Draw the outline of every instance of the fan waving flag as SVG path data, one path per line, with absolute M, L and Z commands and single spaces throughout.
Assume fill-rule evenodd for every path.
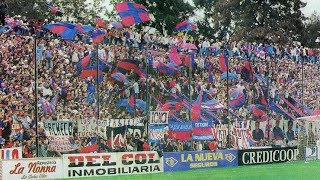
M 182 31 L 195 31 L 197 27 L 196 25 L 192 23 L 187 20 L 184 21 L 176 25 L 175 30 Z
M 56 7 L 50 2 L 51 3 L 47 3 L 49 4 L 47 5 L 50 11 L 57 16 L 63 16 L 63 12 L 58 9 L 58 7 Z
M 151 20 L 149 15 L 145 6 L 136 3 L 130 2 L 121 2 L 116 4 L 115 8 L 122 20 L 123 25 L 126 26 L 130 26 L 136 24 L 138 24 L 149 21 Z

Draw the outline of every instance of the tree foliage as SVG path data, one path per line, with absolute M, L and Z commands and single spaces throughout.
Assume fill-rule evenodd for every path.
M 20 15 L 29 19 L 45 19 L 49 17 L 51 17 L 49 10 L 48 12 L 47 4 L 46 0 L 7 0 L 8 8 L 8 12 L 10 16 Z
M 305 46 L 313 48 L 319 48 L 320 46 L 320 42 L 316 42 L 314 41 L 318 38 L 316 37 L 320 37 L 320 15 L 315 12 L 308 18 L 308 19 L 305 24 L 305 31 L 303 31 L 302 38 L 302 44 Z
M 292 38 L 298 40 L 299 36 L 301 36 L 301 29 L 303 29 L 303 23 L 304 17 L 300 9 L 307 5 L 300 0 L 254 0 L 256 1 L 248 0 L 193 0 L 198 9 L 203 9 L 205 13 L 205 18 L 199 23 L 203 25 L 209 24 L 211 27 L 201 26 L 203 32 L 210 31 L 214 32 L 215 36 L 220 38 L 226 36 L 226 34 L 230 34 L 232 39 L 237 40 L 262 41 L 266 37 L 272 38 L 273 41 L 283 43 Z M 207 30 L 212 27 L 213 30 Z

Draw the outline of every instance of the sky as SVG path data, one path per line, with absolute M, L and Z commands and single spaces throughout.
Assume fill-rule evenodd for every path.
M 302 12 L 306 15 L 304 16 L 309 17 L 315 10 L 319 15 L 320 13 L 320 0 L 302 0 L 302 1 L 307 3 L 307 6 L 306 7 L 302 9 Z M 110 10 L 112 10 L 112 6 L 108 5 L 110 6 L 107 5 L 107 8 Z M 188 0 L 187 1 L 192 3 L 190 4 L 193 4 L 192 0 Z M 105 2 L 107 2 L 110 0 L 105 0 Z
M 319 15 L 320 13 L 320 0 L 302 0 L 307 3 L 307 6 L 302 10 L 306 17 L 307 15 L 307 17 L 310 16 L 315 10 Z

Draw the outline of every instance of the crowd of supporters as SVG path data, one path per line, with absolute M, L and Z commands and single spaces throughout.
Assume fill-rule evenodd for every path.
M 103 79 L 99 80 L 99 91 L 97 89 L 95 76 L 84 78 L 77 72 L 82 59 L 96 51 L 97 46 L 91 43 L 89 35 L 78 35 L 75 41 L 66 41 L 49 32 L 42 30 L 39 22 L 24 21 L 18 15 L 14 18 L 20 23 L 14 29 L 3 32 L 0 36 L 0 104 L 1 108 L 0 121 L 1 148 L 23 147 L 25 157 L 35 156 L 36 146 L 36 125 L 39 129 L 39 155 L 43 157 L 58 155 L 60 153 L 47 151 L 49 141 L 45 137 L 42 123 L 47 120 L 61 121 L 66 120 L 76 121 L 80 119 L 97 118 L 99 113 L 100 119 L 127 119 L 144 116 L 146 124 L 147 114 L 146 108 L 135 106 L 133 112 L 126 107 L 118 106 L 118 102 L 123 99 L 129 99 L 134 93 L 134 98 L 140 99 L 147 104 L 148 110 L 162 110 L 164 104 L 174 99 L 182 101 L 190 99 L 195 100 L 203 90 L 203 102 L 216 99 L 221 107 L 209 112 L 203 110 L 201 115 L 217 124 L 237 123 L 239 121 L 257 120 L 247 106 L 255 104 L 261 104 L 264 98 L 275 103 L 284 113 L 277 112 L 267 105 L 268 121 L 284 120 L 288 121 L 301 116 L 311 115 L 320 108 L 319 99 L 319 72 L 320 54 L 318 50 L 299 46 L 284 46 L 276 45 L 266 41 L 261 44 L 242 42 L 227 42 L 220 40 L 215 40 L 200 36 L 196 37 L 187 36 L 183 33 L 177 33 L 173 35 L 163 35 L 135 29 L 134 27 L 119 29 L 110 27 L 106 31 L 106 36 L 103 42 L 99 44 L 97 56 L 101 63 L 106 65 L 103 71 Z M 159 144 L 147 142 L 147 132 L 137 135 L 128 133 L 124 147 L 111 147 L 105 138 L 99 138 L 99 152 L 113 151 L 157 150 L 170 151 L 203 150 L 214 150 L 217 140 L 209 141 L 187 141 L 171 139 L 166 134 Z M 170 65 L 169 53 L 170 47 L 177 47 L 182 58 L 194 56 L 194 63 L 189 74 L 189 67 L 181 65 L 173 68 L 174 73 L 165 73 L 158 68 L 159 63 Z M 134 60 L 142 72 L 146 73 L 147 77 L 138 75 L 133 69 L 122 72 L 130 81 L 121 83 L 110 76 L 118 70 L 118 63 L 127 59 Z M 236 108 L 229 107 L 229 113 L 224 109 L 228 107 L 228 97 L 238 87 L 245 95 L 245 103 Z M 173 114 L 170 118 L 189 122 L 190 106 L 182 104 L 169 111 Z M 264 132 L 253 135 L 256 145 L 265 145 L 278 139 L 274 129 L 272 138 Z M 229 73 L 237 75 L 229 80 L 221 80 L 222 71 L 219 57 L 223 54 L 227 55 Z M 51 102 L 55 97 L 54 112 L 47 112 L 41 107 L 40 100 Z M 75 143 L 82 147 L 86 145 L 91 137 L 81 138 L 76 136 L 77 129 L 75 128 Z M 252 79 L 241 71 L 248 60 L 254 76 Z M 38 63 L 37 70 L 38 104 L 35 104 L 35 58 Z M 282 139 L 297 139 L 297 133 L 292 136 L 282 131 L 278 136 Z M 183 43 L 191 43 L 196 45 L 197 50 L 191 50 L 180 48 Z M 35 121 L 35 106 L 39 106 L 38 125 Z M 98 59 L 93 56 L 90 64 L 94 66 Z M 219 148 L 227 148 L 227 140 L 223 145 L 219 143 Z M 34 42 L 36 36 L 36 59 L 34 55 Z M 97 112 L 97 103 L 101 111 Z M 97 102 L 97 92 L 100 98 Z M 278 125 L 271 125 L 271 129 Z M 281 131 L 285 130 L 280 126 Z

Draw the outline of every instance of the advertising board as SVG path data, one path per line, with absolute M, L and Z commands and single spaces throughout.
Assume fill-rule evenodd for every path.
M 22 156 L 22 147 L 17 147 L 13 148 L 10 148 L 0 149 L 0 159 L 4 160 L 5 159 L 20 159 L 24 158 Z
M 35 158 L 30 158 L 30 159 L 8 160 L 4 160 L 1 162 L 2 174 L 2 179 L 6 180 L 27 179 L 53 179 L 62 178 L 63 176 L 63 168 L 62 159 L 52 158 L 43 158 L 39 159 Z
M 174 152 L 164 153 L 164 170 L 165 172 L 176 171 L 180 171 L 196 169 L 211 168 L 224 167 L 228 167 L 237 166 L 238 164 L 237 154 L 237 150 L 219 150 L 212 152 L 213 151 L 183 152 Z
M 297 160 L 297 158 L 299 154 L 297 147 L 284 147 L 282 148 L 271 148 L 257 149 L 253 149 L 239 150 L 238 153 L 238 160 L 239 166 L 242 165 L 247 165 L 264 164 L 277 163 L 290 161 Z
M 157 152 L 153 151 L 145 151 L 141 152 L 129 152 L 109 153 L 87 154 L 67 154 L 63 156 L 65 175 L 64 177 L 70 178 L 81 177 L 104 176 L 125 175 L 133 174 L 137 174 L 158 173 L 163 172 L 163 157 L 160 157 Z

